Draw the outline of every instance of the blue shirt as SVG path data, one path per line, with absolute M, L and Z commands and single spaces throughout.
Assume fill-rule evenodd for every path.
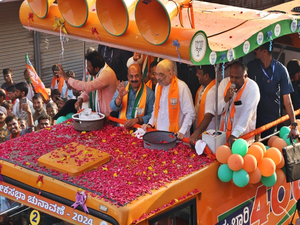
M 148 87 L 146 85 L 143 87 L 147 88 L 145 115 L 141 117 L 143 119 L 143 123 L 148 123 L 149 120 L 151 116 L 153 109 L 155 98 L 154 92 Z M 137 92 L 132 89 L 131 89 L 129 93 L 128 92 L 129 97 L 128 102 L 126 115 L 127 119 L 132 119 L 132 110 L 134 106 L 134 103 Z M 120 111 L 122 107 L 122 102 L 121 104 L 118 108 L 118 106 L 116 106 L 115 101 L 119 94 L 119 93 L 117 90 L 114 95 L 110 104 L 112 111 Z M 124 81 L 125 87 L 126 87 L 128 83 L 128 81 Z M 127 95 L 123 97 L 128 97 Z M 119 115 L 120 117 L 120 112 Z
M 257 108 L 257 121 L 256 126 L 259 127 L 266 124 L 279 118 L 280 110 L 280 96 L 292 93 L 294 90 L 286 67 L 279 62 L 277 60 L 273 59 L 269 67 L 263 70 L 263 64 L 258 58 L 248 63 L 248 76 L 252 79 L 258 84 L 260 91 L 261 98 Z M 266 73 L 268 76 L 267 78 Z
M 62 97 L 69 97 L 69 99 L 74 99 L 73 89 L 68 89 L 67 94 L 67 96 L 65 95 L 66 93 L 67 85 L 64 85 L 62 88 L 61 98 Z

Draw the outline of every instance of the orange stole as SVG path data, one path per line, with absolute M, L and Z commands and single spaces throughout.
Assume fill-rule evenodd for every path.
M 170 123 L 169 127 L 169 131 L 174 133 L 179 131 L 179 123 L 178 125 L 180 108 L 179 97 L 178 78 L 174 75 L 173 75 L 170 86 L 168 96 L 169 119 L 169 123 Z M 154 108 L 155 106 L 154 117 L 155 128 L 157 128 L 157 121 L 159 108 L 159 104 L 162 90 L 163 87 L 158 84 L 157 85 Z M 171 105 L 173 102 L 174 104 L 176 100 L 176 104 Z
M 243 86 L 239 91 L 237 94 L 235 99 L 234 99 L 232 107 L 230 113 L 230 117 L 228 118 L 227 125 L 226 135 L 226 139 L 228 139 L 231 133 L 232 129 L 231 119 L 235 118 L 234 117 L 235 111 L 235 107 L 234 102 L 239 100 L 242 95 L 243 92 L 246 86 L 248 79 L 246 78 Z M 222 122 L 220 130 L 222 131 L 224 130 L 224 126 L 225 120 L 224 122 L 225 113 L 227 112 L 224 112 L 223 115 Z M 229 81 L 225 89 L 224 94 L 224 98 L 226 95 L 227 91 L 230 87 L 231 86 L 231 82 Z
M 55 82 L 58 81 L 58 89 L 61 93 L 62 89 L 62 88 L 64 84 L 64 79 L 61 77 L 57 78 L 53 76 L 51 84 L 51 87 L 54 88 L 55 86 Z
M 199 126 L 202 121 L 204 117 L 205 111 L 205 103 L 207 94 L 210 89 L 216 84 L 216 80 L 214 78 L 214 81 L 213 79 L 205 89 L 201 99 L 200 102 L 198 116 L 197 126 Z M 197 95 L 198 97 L 198 94 Z
M 146 104 L 147 90 L 147 88 L 145 84 L 144 87 L 142 95 L 138 103 L 138 109 L 141 109 L 142 107 L 143 111 L 142 114 L 137 114 L 137 109 L 135 110 L 135 114 L 133 118 L 136 118 L 137 116 L 144 116 Z M 123 97 L 122 102 L 122 106 L 120 114 L 120 119 L 127 120 L 127 115 L 126 117 L 129 94 L 129 91 L 127 95 L 128 96 Z M 142 86 L 142 84 L 141 84 L 136 94 L 136 98 L 139 94 L 140 90 Z M 130 85 L 129 81 L 126 87 L 127 92 L 129 89 L 129 83 Z
M 152 88 L 152 80 L 151 79 L 146 83 L 146 87 L 147 85 L 151 90 Z

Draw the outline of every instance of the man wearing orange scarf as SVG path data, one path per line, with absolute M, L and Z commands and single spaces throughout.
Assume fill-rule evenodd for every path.
M 119 111 L 119 118 L 125 120 L 124 127 L 129 128 L 137 124 L 143 124 L 148 122 L 151 116 L 153 110 L 154 98 L 154 92 L 148 87 L 143 83 L 142 78 L 141 67 L 137 64 L 131 64 L 128 69 L 128 76 L 127 74 L 128 81 L 118 82 L 117 89 L 114 95 L 110 104 L 112 111 Z
M 174 74 L 174 68 L 172 62 L 169 60 L 163 60 L 158 63 L 156 70 L 156 76 L 158 84 L 156 85 L 155 100 L 153 112 L 148 124 L 143 124 L 142 128 L 146 131 L 148 127 L 153 127 L 158 130 L 161 130 L 173 132 L 177 137 L 180 140 L 185 136 L 189 137 L 189 130 L 195 117 L 195 112 L 191 93 L 187 85 L 182 81 L 177 78 Z
M 206 130 L 215 128 L 215 118 L 214 120 L 215 113 L 214 104 L 216 96 L 216 88 L 215 71 L 214 66 L 210 65 L 205 65 L 197 68 L 197 73 L 196 75 L 201 85 L 196 94 L 195 102 L 196 118 L 193 125 L 194 129 L 194 133 L 190 136 L 190 145 L 194 145 L 199 138 L 202 133 Z
M 62 92 L 62 88 L 64 85 L 64 79 L 61 77 L 60 77 L 56 74 L 59 69 L 58 65 L 56 64 L 55 63 L 52 67 L 53 76 L 51 84 L 51 89 L 57 89 L 61 92 Z
M 244 63 L 237 61 L 231 64 L 230 77 L 226 78 L 222 80 L 219 86 L 218 99 L 218 115 L 222 115 L 221 120 L 221 125 L 220 130 L 226 132 L 226 139 L 230 147 L 234 141 L 242 135 L 247 133 L 255 129 L 256 125 L 256 112 L 258 103 L 260 98 L 260 94 L 258 86 L 254 81 L 247 77 L 247 69 Z M 254 136 L 251 140 L 248 140 L 249 144 L 254 140 Z

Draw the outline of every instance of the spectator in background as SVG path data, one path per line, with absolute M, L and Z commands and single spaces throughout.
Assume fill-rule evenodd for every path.
M 54 122 L 53 117 L 57 114 L 58 110 L 57 104 L 53 102 L 48 102 L 50 103 L 47 103 L 46 107 L 46 111 L 49 116 L 50 116 L 51 120 L 51 125 L 55 125 L 55 120 Z
M 39 124 L 38 123 L 38 120 L 41 116 L 46 115 L 47 115 L 47 113 L 45 109 L 43 107 L 43 98 L 41 94 L 39 93 L 38 93 L 34 95 L 32 100 L 33 106 L 33 107 L 35 111 L 33 115 L 33 120 L 35 125 Z
M 5 81 L 6 82 L 2 84 L 1 87 L 2 89 L 6 90 L 6 88 L 12 85 L 14 85 L 14 83 L 12 77 L 13 77 L 12 70 L 10 68 L 6 68 L 4 69 L 3 70 L 3 77 Z
M 290 78 L 293 86 L 294 92 L 291 93 L 291 98 L 294 109 L 295 110 L 299 109 L 300 107 L 300 82 L 299 84 L 300 78 L 300 61 L 296 59 L 292 59 L 294 60 L 290 60 L 287 65 L 287 69 L 289 73 Z M 299 115 L 295 117 L 298 119 L 300 118 L 300 115 Z
M 29 75 L 27 69 L 25 69 L 24 72 L 24 77 L 25 83 L 26 83 L 28 88 L 28 92 L 26 97 L 31 101 L 32 101 L 32 98 L 34 95 L 35 94 L 33 86 L 29 77 Z
M 4 142 L 8 139 L 5 138 L 10 134 L 8 130 L 6 125 L 5 120 L 7 116 L 7 112 L 5 108 L 2 106 L 0 106 L 0 143 Z
M 13 111 L 13 106 L 11 102 L 9 101 L 4 101 L 1 106 L 4 106 L 2 107 L 6 108 L 7 112 L 7 116 L 8 115 L 14 114 L 13 113 L 12 109 Z
M 57 101 L 57 97 L 60 97 L 61 96 L 61 92 L 57 89 L 52 89 L 51 92 L 51 100 L 56 104 L 57 104 L 56 101 Z
M 67 97 L 57 97 L 57 103 L 58 111 L 60 111 L 66 103 L 68 100 L 71 100 Z
M 130 57 L 134 55 L 133 54 L 132 52 L 114 48 L 102 45 L 98 45 L 98 51 L 103 58 L 105 62 L 109 65 L 115 73 L 118 80 L 122 81 L 126 81 L 127 79 L 127 62 Z
M 18 119 L 18 122 L 21 130 L 25 129 L 27 126 L 26 120 L 21 118 L 22 119 Z
M 39 117 L 37 127 L 36 125 L 36 130 L 38 131 L 44 128 L 52 126 L 51 125 L 51 119 L 49 115 L 41 115 L 43 116 Z
M 63 86 L 62 90 L 61 97 L 68 97 L 70 99 L 76 99 L 76 98 L 73 93 L 73 89 L 71 85 L 70 85 L 67 80 L 66 83 L 65 81 L 66 85 Z M 75 74 L 72 70 L 68 70 L 66 73 L 66 75 L 70 78 L 76 79 L 75 78 Z
M 27 116 L 28 126 L 26 129 L 22 130 L 21 129 L 19 125 L 17 116 L 15 115 L 11 115 L 6 117 L 5 121 L 8 129 L 10 133 L 11 134 L 7 136 L 7 140 L 13 139 L 23 135 L 31 132 L 34 130 L 32 114 L 30 107 L 28 103 L 22 103 L 22 110 L 27 113 L 28 117 Z
M 52 79 L 51 85 L 51 89 L 57 89 L 61 92 L 60 93 L 62 92 L 62 88 L 64 85 L 64 79 L 58 75 L 56 73 L 60 70 L 57 64 L 53 64 L 55 65 L 52 65 L 53 78 Z
M 28 105 L 29 105 L 31 115 L 35 112 L 32 102 L 26 98 L 28 91 L 27 84 L 24 82 L 20 82 L 15 85 L 16 91 L 16 95 L 19 100 L 20 101 L 16 102 L 14 106 L 16 110 L 16 114 L 15 115 L 19 118 L 24 118 L 26 121 L 28 125 L 29 123 L 28 118 L 29 118 L 27 107 L 23 107 L 22 106 L 23 104 Z M 23 108 L 25 108 L 27 111 L 23 110 Z
M 12 114 L 16 114 L 17 110 L 15 106 L 16 103 L 20 101 L 19 100 L 16 96 L 16 90 L 14 84 L 13 86 L 9 86 L 6 91 L 7 91 L 7 94 L 9 99 L 13 106 L 12 112 L 14 113 Z
M 5 101 L 6 97 L 6 93 L 4 89 L 0 89 L 0 104 L 1 106 L 4 101 Z

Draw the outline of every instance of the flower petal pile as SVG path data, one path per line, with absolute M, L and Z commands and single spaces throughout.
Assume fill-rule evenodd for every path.
M 132 131 L 119 127 L 107 124 L 100 130 L 88 132 L 80 132 L 73 129 L 72 120 L 70 120 L 55 126 L 50 129 L 44 129 L 36 133 L 31 133 L 12 140 L 6 141 L 0 145 L 0 152 L 1 158 L 19 165 L 23 167 L 32 169 L 43 174 L 54 177 L 59 180 L 70 182 L 77 186 L 89 191 L 92 197 L 96 197 L 117 205 L 124 205 L 128 203 L 142 195 L 151 194 L 151 190 L 159 189 L 172 181 L 177 180 L 213 162 L 207 156 L 199 156 L 188 146 L 179 142 L 175 148 L 168 151 L 158 150 L 151 150 L 143 148 L 143 141 L 133 136 Z M 72 142 L 79 143 L 89 147 L 99 149 L 99 151 L 107 152 L 111 157 L 111 161 L 93 170 L 83 173 L 76 177 L 71 177 L 67 174 L 61 174 L 60 172 L 42 167 L 38 165 L 37 161 L 40 156 L 64 146 Z M 56 158 L 62 163 L 67 163 L 67 157 L 77 157 L 71 154 L 71 150 L 66 147 L 66 159 Z M 95 160 L 87 153 L 84 161 Z

